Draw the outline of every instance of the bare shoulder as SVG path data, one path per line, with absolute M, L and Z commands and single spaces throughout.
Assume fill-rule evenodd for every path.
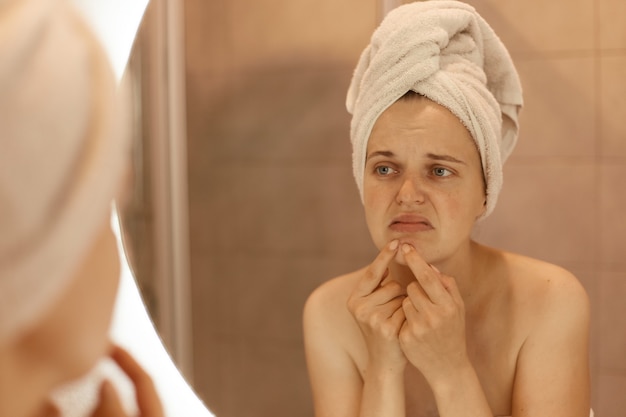
M 310 378 L 314 387 L 327 387 L 342 381 L 358 381 L 360 377 L 357 364 L 363 355 L 364 346 L 361 340 L 361 335 L 357 324 L 347 307 L 347 301 L 356 283 L 361 275 L 361 271 L 357 271 L 334 278 L 322 284 L 311 293 L 304 306 L 303 317 L 304 344 Z
M 514 383 L 512 389 L 512 416 L 543 415 L 561 415 L 578 416 L 589 415 L 589 323 L 590 319 L 589 302 L 585 289 L 574 275 L 562 267 L 543 261 L 519 255 L 499 252 L 497 269 L 506 277 L 508 309 L 513 337 L 517 351 L 514 370 Z
M 358 270 L 329 280 L 317 287 L 309 296 L 304 307 L 304 315 L 305 321 L 325 321 L 335 322 L 338 320 L 346 319 L 349 315 L 346 305 L 348 298 L 362 271 Z
M 589 301 L 586 291 L 576 276 L 569 271 L 559 266 L 547 262 L 513 253 L 502 253 L 503 266 L 509 271 L 509 278 L 513 296 L 517 306 L 522 309 L 522 313 L 535 317 L 548 324 L 553 319 L 562 323 L 564 319 L 583 321 L 587 321 L 589 314 Z

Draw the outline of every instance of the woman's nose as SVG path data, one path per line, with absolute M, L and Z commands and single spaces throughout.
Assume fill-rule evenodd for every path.
M 413 178 L 404 179 L 398 192 L 396 198 L 397 203 L 401 205 L 419 204 L 424 202 L 425 198 L 423 184 L 421 184 Z

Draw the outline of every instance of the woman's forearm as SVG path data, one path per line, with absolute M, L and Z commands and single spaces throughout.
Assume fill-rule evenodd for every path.
M 492 417 L 493 415 L 485 395 L 479 379 L 473 367 L 469 363 L 468 366 L 458 370 L 453 377 L 444 380 L 432 382 L 431 385 L 436 402 L 440 417 Z
M 361 401 L 361 406 L 359 417 L 405 417 L 404 370 L 380 369 L 376 367 L 370 367 L 365 375 Z

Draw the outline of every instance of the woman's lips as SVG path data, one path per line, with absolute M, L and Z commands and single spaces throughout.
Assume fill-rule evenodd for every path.
M 433 228 L 430 222 L 425 217 L 413 214 L 404 214 L 395 217 L 391 222 L 389 226 L 390 229 L 397 232 L 412 233 L 425 231 L 432 230 Z

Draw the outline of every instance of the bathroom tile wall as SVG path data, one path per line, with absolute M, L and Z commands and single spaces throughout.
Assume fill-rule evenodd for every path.
M 375 0 L 256 0 L 185 0 L 189 170 L 196 388 L 220 417 L 313 415 L 302 346 L 301 311 L 305 298 L 320 282 L 368 263 L 375 252 L 369 238 L 350 168 L 349 121 L 343 102 L 354 64 L 378 20 L 379 6 Z M 505 168 L 505 186 L 495 213 L 476 229 L 477 240 L 563 265 L 575 273 L 588 291 L 593 309 L 592 342 L 593 407 L 600 417 L 622 416 L 626 389 L 626 309 L 626 195 L 622 179 L 626 174 L 626 34 L 623 23 L 626 12 L 623 0 L 568 0 L 512 2 L 469 0 L 487 19 L 508 46 L 522 76 L 526 104 L 518 146 Z
M 186 0 L 186 15 L 189 175 L 194 324 L 195 381 L 199 393 L 218 416 L 302 416 L 313 415 L 302 345 L 301 312 L 306 296 L 323 281 L 367 263 L 373 253 L 351 171 L 348 115 L 343 102 L 354 64 L 376 22 L 376 3 L 351 0 L 338 2 L 313 0 L 301 1 Z
M 626 316 L 624 300 L 626 283 L 626 186 L 622 179 L 626 172 L 626 131 L 623 121 L 626 116 L 626 34 L 623 23 L 626 16 L 626 6 L 622 0 L 575 0 L 505 2 L 490 0 L 470 1 L 493 26 L 509 48 L 518 67 L 524 88 L 526 104 L 518 146 L 506 166 L 504 188 L 496 213 L 477 230 L 477 237 L 485 242 L 563 265 L 575 273 L 586 288 L 590 298 L 592 310 L 591 348 L 592 362 L 592 404 L 597 416 L 617 417 L 623 415 L 626 395 L 626 327 L 622 318 Z

